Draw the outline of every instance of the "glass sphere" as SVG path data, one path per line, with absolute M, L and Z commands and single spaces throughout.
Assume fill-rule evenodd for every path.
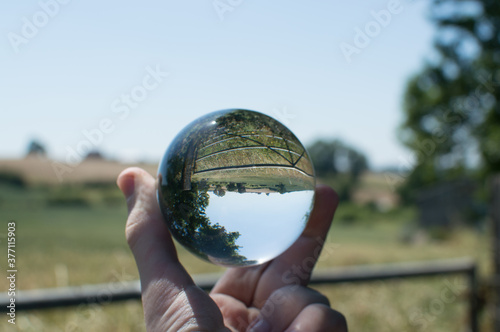
M 313 165 L 304 147 L 292 132 L 278 121 L 268 116 L 254 111 L 239 109 L 230 109 L 210 113 L 192 122 L 177 135 L 163 157 L 158 170 L 158 200 L 161 211 L 174 238 L 186 248 L 203 259 L 222 266 L 246 266 L 260 264 L 275 258 L 292 245 L 305 228 L 312 206 L 315 182 Z

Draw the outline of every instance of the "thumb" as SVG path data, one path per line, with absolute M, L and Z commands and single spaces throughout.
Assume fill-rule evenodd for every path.
M 153 178 L 145 170 L 138 168 L 128 168 L 121 173 L 118 178 L 117 183 L 119 187 L 126 197 L 128 210 L 128 219 L 126 225 L 125 233 L 127 241 L 134 255 L 142 279 L 148 280 L 157 277 L 162 274 L 162 266 L 166 264 L 170 265 L 179 264 L 175 247 L 172 240 L 159 209 L 155 194 L 155 183 Z
M 201 328 L 216 331 L 223 328 L 222 316 L 218 308 L 209 296 L 202 290 L 195 285 L 191 277 L 179 262 L 174 244 L 159 209 L 155 193 L 155 179 L 145 171 L 139 168 L 128 168 L 119 175 L 117 183 L 127 199 L 127 204 L 129 213 L 125 231 L 127 241 L 133 253 L 140 274 L 143 304 L 146 324 L 148 331 L 180 331 L 190 328 Z

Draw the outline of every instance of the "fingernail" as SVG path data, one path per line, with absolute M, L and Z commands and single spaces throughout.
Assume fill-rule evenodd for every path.
M 259 319 L 249 330 L 249 332 L 270 332 L 272 329 L 270 324 L 265 320 L 261 318 L 259 318 Z
M 133 195 L 135 188 L 135 177 L 133 173 L 130 173 L 121 175 L 120 176 L 119 188 L 123 193 L 126 198 L 128 198 Z
M 119 175 L 119 177 L 118 186 L 124 195 L 126 199 L 128 211 L 130 212 L 135 204 L 135 191 L 136 187 L 135 180 L 135 174 L 131 172 L 126 173 L 126 171 Z

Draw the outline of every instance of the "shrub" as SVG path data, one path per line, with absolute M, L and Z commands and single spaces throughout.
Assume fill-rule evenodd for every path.
M 83 189 L 72 186 L 63 186 L 55 189 L 49 194 L 46 201 L 49 206 L 60 206 L 83 207 L 88 207 L 90 202 Z
M 26 188 L 26 182 L 24 178 L 18 173 L 14 171 L 10 170 L 1 170 L 0 173 L 0 184 L 6 184 L 22 188 Z

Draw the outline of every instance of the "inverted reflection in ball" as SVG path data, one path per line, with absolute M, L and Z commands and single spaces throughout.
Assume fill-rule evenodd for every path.
M 211 113 L 196 120 L 183 129 L 172 142 L 159 165 L 158 176 L 158 199 L 161 211 L 174 238 L 192 252 L 204 259 L 223 266 L 245 266 L 263 263 L 274 258 L 286 250 L 299 236 L 306 225 L 313 201 L 315 181 L 312 163 L 304 147 L 290 130 L 269 116 L 253 111 L 238 109 L 231 109 Z

